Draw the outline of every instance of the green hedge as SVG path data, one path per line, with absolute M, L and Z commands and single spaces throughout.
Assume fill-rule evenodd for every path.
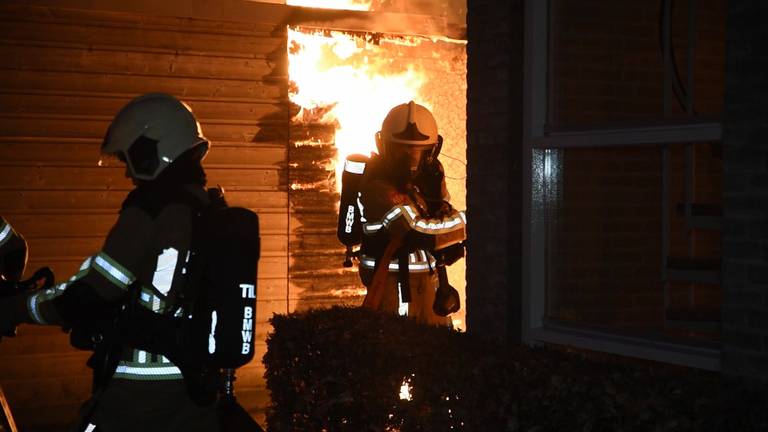
M 356 308 L 335 308 L 272 317 L 274 332 L 267 338 L 268 351 L 264 358 L 267 383 L 273 401 L 267 417 L 269 431 L 548 431 L 768 431 L 768 399 L 764 388 L 721 383 L 719 375 L 647 362 L 625 362 L 612 358 L 601 358 L 555 349 L 498 346 L 463 333 L 418 325 L 406 319 Z M 403 381 L 409 382 L 411 400 L 400 397 Z

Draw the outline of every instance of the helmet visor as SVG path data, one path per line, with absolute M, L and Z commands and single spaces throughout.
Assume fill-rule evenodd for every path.
M 433 151 L 434 147 L 433 145 L 413 145 L 398 143 L 391 143 L 389 147 L 391 149 L 393 158 L 401 163 L 409 165 L 409 170 L 413 172 L 418 170 L 423 160 Z

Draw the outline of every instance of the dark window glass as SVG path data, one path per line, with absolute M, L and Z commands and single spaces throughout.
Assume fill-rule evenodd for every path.
M 550 4 L 549 119 L 550 128 L 562 128 L 598 125 L 623 124 L 664 118 L 663 99 L 664 72 L 660 37 L 661 13 L 660 1 L 619 0 L 615 1 L 552 0 Z M 708 119 L 718 117 L 722 111 L 724 91 L 725 0 L 697 0 L 696 5 L 696 32 L 692 41 L 693 53 L 693 88 L 689 90 L 687 81 L 688 39 L 688 1 L 674 1 L 671 17 L 671 40 L 677 72 L 673 81 L 678 97 L 684 101 L 686 93 L 693 97 L 693 109 L 698 116 Z M 674 96 L 670 103 L 669 118 L 684 118 L 689 116 Z
M 534 155 L 534 214 L 544 225 L 543 247 L 546 293 L 546 319 L 639 334 L 712 342 L 719 338 L 718 328 L 721 289 L 715 282 L 665 281 L 663 251 L 665 242 L 669 251 L 667 264 L 675 266 L 700 266 L 699 270 L 719 270 L 720 231 L 707 229 L 689 230 L 691 219 L 685 213 L 684 171 L 685 145 L 671 145 L 668 169 L 667 206 L 663 206 L 663 168 L 661 147 L 638 147 L 547 150 L 537 150 Z M 694 197 L 703 209 L 717 209 L 720 201 L 721 166 L 718 146 L 698 143 L 694 152 Z M 662 217 L 665 207 L 669 221 L 669 235 L 663 236 Z

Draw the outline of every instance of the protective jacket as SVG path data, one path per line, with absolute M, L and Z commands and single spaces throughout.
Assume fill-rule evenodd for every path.
M 21 278 L 25 268 L 27 256 L 27 246 L 26 242 L 22 236 L 14 230 L 10 223 L 9 223 L 0 215 L 0 276 L 3 280 L 10 281 L 17 281 Z
M 178 195 L 195 196 L 201 207 L 208 202 L 207 194 L 203 187 L 195 185 L 161 187 L 141 186 L 131 192 L 123 204 L 118 220 L 110 231 L 101 250 L 85 260 L 76 274 L 66 282 L 53 288 L 36 292 L 27 298 L 28 321 L 40 324 L 59 324 L 77 329 L 88 328 L 96 321 L 113 319 L 127 301 L 156 314 L 179 316 L 185 314 L 183 300 L 186 280 L 189 272 L 192 231 L 192 215 L 196 205 L 195 200 L 177 200 Z M 113 377 L 101 396 L 91 422 L 100 430 L 189 430 L 218 431 L 214 407 L 199 407 L 192 403 L 184 390 L 181 370 L 165 356 L 124 345 Z
M 15 236 L 15 232 L 9 223 L 0 215 L 0 256 L 5 254 L 6 249 L 11 240 Z
M 437 280 L 434 269 L 436 262 L 432 252 L 460 243 L 466 238 L 466 221 L 463 213 L 452 208 L 447 202 L 447 192 L 444 192 L 443 210 L 438 214 L 429 214 L 427 202 L 419 190 L 410 185 L 400 186 L 381 169 L 381 161 L 373 160 L 362 181 L 360 192 L 361 213 L 363 222 L 363 236 L 361 248 L 359 269 L 362 282 L 369 287 L 375 270 L 380 265 L 388 265 L 387 286 L 380 308 L 386 311 L 406 314 L 420 322 L 438 325 L 449 325 L 449 318 L 437 316 L 432 310 Z M 395 237 L 404 237 L 404 244 L 389 263 L 381 263 L 382 254 L 388 243 Z M 403 282 L 403 276 L 408 278 L 406 300 L 399 297 Z

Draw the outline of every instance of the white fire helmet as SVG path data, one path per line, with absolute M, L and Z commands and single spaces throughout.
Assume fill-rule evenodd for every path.
M 433 146 L 437 144 L 439 139 L 436 120 L 430 111 L 425 107 L 412 101 L 398 105 L 389 111 L 382 124 L 381 130 L 376 135 L 376 141 L 379 152 L 382 156 L 387 154 L 387 146 L 394 144 L 413 146 Z
M 108 129 L 101 148 L 102 154 L 117 156 L 127 164 L 129 174 L 132 178 L 142 180 L 153 180 L 180 155 L 191 149 L 199 146 L 200 158 L 204 158 L 209 146 L 208 140 L 203 135 L 200 127 L 189 106 L 170 95 L 161 93 L 148 93 L 133 99 L 118 112 Z

